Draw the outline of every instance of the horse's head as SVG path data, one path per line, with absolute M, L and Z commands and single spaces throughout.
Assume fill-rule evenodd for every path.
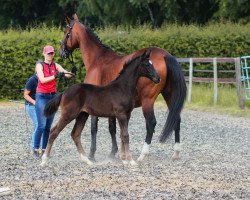
M 60 42 L 60 48 L 59 53 L 61 58 L 64 59 L 69 58 L 70 53 L 72 53 L 74 49 L 78 47 L 78 42 L 76 38 L 76 32 L 74 26 L 76 23 L 77 22 L 79 21 L 77 16 L 76 13 L 73 17 L 73 19 L 70 19 L 70 18 L 66 16 L 65 19 L 67 24 L 65 29 L 64 32 L 64 37 Z
M 153 81 L 153 82 L 157 84 L 158 83 L 160 82 L 160 77 L 156 71 L 151 60 L 149 59 L 150 53 L 150 51 L 145 51 L 140 57 L 141 66 L 140 71 L 140 75 L 148 78 Z

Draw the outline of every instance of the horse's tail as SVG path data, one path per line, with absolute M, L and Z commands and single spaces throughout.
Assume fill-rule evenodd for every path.
M 160 142 L 165 142 L 167 138 L 171 135 L 173 131 L 180 122 L 180 114 L 182 110 L 186 96 L 186 89 L 187 91 L 185 79 L 180 66 L 176 59 L 172 56 L 172 55 L 168 54 L 164 57 L 166 62 L 167 70 L 167 77 L 166 84 L 164 89 L 165 91 L 164 97 L 168 104 L 169 112 L 166 123 L 165 122 L 164 128 L 159 138 Z
M 48 102 L 45 107 L 44 112 L 44 116 L 48 117 L 55 113 L 57 111 L 60 104 L 60 103 L 63 93 L 61 93 L 59 94 Z

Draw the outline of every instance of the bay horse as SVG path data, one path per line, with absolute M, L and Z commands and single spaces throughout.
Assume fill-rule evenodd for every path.
M 126 61 L 139 55 L 146 50 L 151 50 L 150 58 L 158 73 L 161 79 L 160 83 L 155 85 L 147 79 L 141 77 L 138 82 L 135 97 L 135 107 L 142 107 L 143 114 L 145 118 L 147 131 L 145 141 L 140 155 L 137 160 L 141 161 L 149 154 L 149 150 L 153 134 L 155 130 L 156 122 L 154 111 L 154 103 L 158 95 L 161 93 L 168 106 L 169 112 L 162 132 L 159 138 L 159 142 L 165 142 L 174 130 L 175 132 L 175 141 L 173 159 L 178 159 L 181 148 L 180 147 L 180 130 L 181 116 L 180 116 L 184 103 L 186 95 L 186 83 L 180 66 L 175 58 L 163 49 L 155 47 L 142 49 L 127 55 L 119 55 L 110 48 L 102 43 L 98 37 L 91 29 L 80 22 L 76 14 L 74 14 L 72 19 L 66 16 L 67 25 L 64 31 L 64 38 L 60 42 L 60 57 L 64 59 L 68 58 L 76 48 L 80 48 L 82 59 L 86 69 L 86 74 L 84 82 L 96 85 L 105 85 L 115 78 Z M 89 157 L 94 160 L 94 154 L 96 150 L 97 118 L 92 116 L 91 121 L 91 145 Z M 118 149 L 116 139 L 116 122 L 115 118 L 109 118 L 109 129 L 112 141 L 112 148 L 110 156 L 114 156 Z
M 74 127 L 71 133 L 71 136 L 75 143 L 78 151 L 80 155 L 80 159 L 88 164 L 93 164 L 86 155 L 81 143 L 80 137 L 86 121 L 88 118 L 89 114 L 100 117 L 114 117 L 118 120 L 121 132 L 121 148 L 120 157 L 123 162 L 135 165 L 136 163 L 132 158 L 129 148 L 129 143 L 128 124 L 131 113 L 134 107 L 134 97 L 138 80 L 141 76 L 146 77 L 155 83 L 160 83 L 160 78 L 154 68 L 152 63 L 149 59 L 150 51 L 145 51 L 143 54 L 136 57 L 126 63 L 117 78 L 106 86 L 99 86 L 81 83 L 73 85 L 47 103 L 44 112 L 44 116 L 50 116 L 56 112 L 59 106 L 61 109 L 60 118 L 56 125 L 51 130 L 46 149 L 42 157 L 42 166 L 46 164 L 48 160 L 52 146 L 54 141 L 67 124 L 69 124 L 72 120 L 76 119 Z

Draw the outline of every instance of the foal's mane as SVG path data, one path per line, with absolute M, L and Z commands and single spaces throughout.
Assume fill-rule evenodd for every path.
M 123 66 L 122 70 L 121 70 L 116 78 L 112 81 L 110 82 L 112 83 L 118 79 L 119 79 L 120 76 L 125 73 L 125 72 L 128 67 L 129 66 L 131 66 L 129 65 L 135 61 L 135 60 L 140 59 L 142 55 L 141 55 L 139 56 L 138 56 L 129 60 L 126 62 L 125 63 Z
M 101 39 L 100 39 L 96 33 L 92 31 L 92 29 L 85 25 L 84 24 L 86 32 L 91 36 L 93 37 L 91 38 L 94 38 L 96 42 L 106 49 L 112 49 L 110 47 L 102 43 Z

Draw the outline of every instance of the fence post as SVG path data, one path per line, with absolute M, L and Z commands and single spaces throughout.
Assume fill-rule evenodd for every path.
M 217 58 L 213 58 L 213 66 L 214 80 L 214 87 L 213 91 L 214 95 L 214 105 L 218 104 L 217 103 L 218 95 L 218 84 L 217 84 L 218 82 L 217 77 L 218 79 L 217 68 Z
M 191 57 L 189 60 L 189 65 L 190 63 L 189 68 L 189 82 L 188 97 L 188 103 L 191 103 L 192 91 L 192 86 L 193 72 L 193 60 Z
M 242 110 L 244 107 L 244 103 L 242 95 L 242 89 L 241 85 L 242 87 L 241 78 L 241 73 L 240 58 L 238 57 L 233 59 L 235 60 L 236 81 L 237 91 L 237 93 L 239 106 Z

